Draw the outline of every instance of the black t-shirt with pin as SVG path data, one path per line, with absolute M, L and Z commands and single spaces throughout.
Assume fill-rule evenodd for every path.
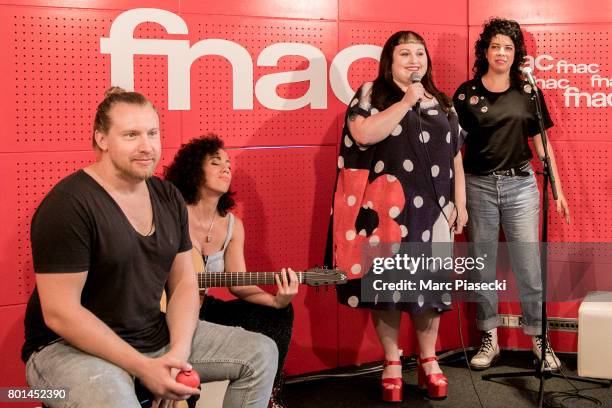
M 172 265 L 177 254 L 191 249 L 186 208 L 180 193 L 172 184 L 153 177 L 146 181 L 153 211 L 154 232 L 145 237 L 136 231 L 115 200 L 92 178 L 81 169 L 61 181 L 48 193 L 34 214 L 31 227 L 31 240 L 34 269 L 37 274 L 88 272 L 81 296 L 81 304 L 106 324 L 120 337 L 142 353 L 158 350 L 169 342 L 169 334 L 164 314 L 160 310 L 160 299 Z M 25 363 L 32 354 L 60 338 L 44 322 L 38 292 L 36 288 L 28 301 L 25 318 L 25 341 L 22 351 L 22 358 Z M 84 337 L 90 333 L 82 332 Z
M 465 144 L 464 168 L 466 173 L 478 175 L 488 174 L 494 171 L 505 170 L 518 167 L 531 160 L 533 156 L 528 143 L 528 137 L 532 137 L 540 133 L 536 111 L 535 93 L 527 81 L 509 87 L 505 92 L 492 92 L 486 89 L 482 83 L 480 77 L 463 83 L 454 94 L 453 102 L 459 117 L 460 124 L 467 133 Z M 539 91 L 543 120 L 546 130 L 553 125 L 544 99 Z

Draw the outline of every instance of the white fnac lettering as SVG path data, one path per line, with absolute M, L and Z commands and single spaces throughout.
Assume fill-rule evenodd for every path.
M 348 74 L 351 65 L 356 61 L 367 58 L 379 60 L 382 47 L 368 44 L 353 45 L 338 51 L 329 64 L 323 52 L 313 45 L 293 42 L 274 43 L 264 48 L 255 59 L 258 67 L 275 67 L 283 57 L 293 56 L 305 59 L 308 63 L 304 69 L 266 74 L 254 80 L 254 62 L 248 50 L 238 43 L 224 39 L 214 38 L 203 39 L 192 44 L 188 39 L 156 39 L 134 38 L 134 32 L 137 26 L 146 22 L 156 23 L 162 26 L 168 34 L 187 35 L 189 31 L 186 23 L 181 17 L 169 11 L 155 8 L 138 8 L 122 12 L 113 22 L 108 36 L 100 39 L 100 53 L 110 54 L 111 82 L 126 89 L 134 90 L 134 55 L 167 55 L 168 73 L 168 110 L 189 110 L 191 105 L 191 66 L 198 58 L 209 56 L 220 56 L 227 60 L 231 68 L 228 78 L 232 85 L 232 108 L 236 110 L 252 110 L 255 100 L 268 109 L 286 111 L 308 107 L 312 109 L 328 109 L 327 81 L 333 93 L 341 102 L 348 104 L 355 91 L 349 85 Z M 600 67 L 597 63 L 574 63 L 563 60 L 557 60 L 551 55 L 544 54 L 535 56 L 526 56 L 524 65 L 536 71 L 564 74 L 589 75 L 592 87 L 609 87 L 612 80 L 599 75 Z M 565 107 L 587 106 L 596 108 L 612 106 L 612 95 L 604 92 L 586 93 L 573 86 L 568 78 L 537 78 L 537 85 L 543 89 L 563 89 Z M 306 92 L 298 98 L 284 98 L 277 93 L 278 86 L 293 83 L 309 83 Z
M 555 59 L 551 55 L 543 54 L 535 57 L 528 55 L 525 58 L 524 65 L 530 67 L 534 71 L 549 71 L 553 70 L 559 74 L 595 74 L 599 72 L 599 65 L 595 63 L 571 63 L 565 60 L 559 60 L 554 63 Z
M 188 34 L 188 27 L 181 17 L 167 10 L 151 8 L 137 8 L 122 13 L 112 23 L 109 36 L 100 39 L 100 52 L 111 56 L 111 83 L 126 89 L 134 90 L 134 55 L 164 55 L 168 57 L 168 110 L 190 110 L 190 67 L 200 57 L 215 55 L 225 58 L 231 64 L 232 86 L 232 107 L 237 110 L 253 110 L 254 95 L 263 106 L 275 110 L 295 110 L 307 106 L 313 109 L 327 109 L 327 83 L 328 69 L 326 57 L 320 49 L 308 44 L 286 42 L 273 44 L 263 49 L 257 59 L 257 66 L 273 67 L 284 56 L 297 56 L 308 60 L 308 67 L 303 70 L 273 73 L 261 76 L 254 85 L 253 72 L 253 61 L 248 51 L 238 43 L 223 39 L 203 39 L 190 46 L 190 40 L 134 38 L 134 30 L 140 23 L 151 22 L 159 24 L 170 34 Z M 329 77 L 331 89 L 339 100 L 347 104 L 354 93 L 349 84 L 347 74 L 352 63 L 363 58 L 379 59 L 382 47 L 373 45 L 363 44 L 348 47 L 340 51 L 333 59 L 329 67 Z M 305 94 L 298 98 L 289 99 L 279 96 L 276 91 L 279 85 L 308 81 L 309 87 Z

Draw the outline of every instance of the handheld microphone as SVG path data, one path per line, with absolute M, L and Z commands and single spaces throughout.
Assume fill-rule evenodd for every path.
M 527 79 L 529 83 L 532 87 L 535 93 L 537 93 L 537 87 L 534 76 L 533 77 L 533 72 L 532 68 L 528 67 L 523 67 L 521 70 L 523 74 Z
M 421 82 L 422 78 L 422 75 L 417 72 L 413 72 L 410 76 L 410 79 L 412 83 Z M 414 108 L 418 110 L 420 107 L 420 100 L 421 102 L 420 98 L 415 104 Z

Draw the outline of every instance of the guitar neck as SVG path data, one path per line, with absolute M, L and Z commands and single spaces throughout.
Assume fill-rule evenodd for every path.
M 236 286 L 265 285 L 275 285 L 274 275 L 280 275 L 280 272 L 226 272 L 212 273 L 204 272 L 202 273 L 198 273 L 198 280 L 199 288 L 223 287 Z M 307 278 L 308 272 L 296 272 L 298 277 L 299 283 L 309 283 Z

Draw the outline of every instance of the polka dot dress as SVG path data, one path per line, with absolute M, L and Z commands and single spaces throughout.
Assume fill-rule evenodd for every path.
M 349 104 L 341 138 L 337 181 L 332 212 L 333 246 L 327 252 L 333 254 L 333 263 L 349 274 L 349 284 L 338 286 L 338 296 L 341 303 L 350 306 L 383 309 L 398 309 L 416 313 L 426 309 L 447 310 L 450 303 L 447 298 L 434 302 L 410 302 L 402 301 L 400 292 L 394 293 L 391 302 L 367 302 L 361 299 L 361 279 L 372 266 L 372 260 L 364 255 L 364 248 L 389 244 L 391 255 L 399 250 L 399 244 L 404 242 L 449 242 L 452 238 L 446 220 L 452 210 L 454 196 L 453 159 L 460 147 L 459 137 L 461 132 L 454 109 L 449 115 L 443 111 L 436 100 L 422 102 L 420 112 L 411 109 L 384 140 L 372 146 L 360 146 L 351 135 L 347 124 L 355 114 L 367 118 L 380 112 L 370 102 L 372 83 L 363 84 Z

